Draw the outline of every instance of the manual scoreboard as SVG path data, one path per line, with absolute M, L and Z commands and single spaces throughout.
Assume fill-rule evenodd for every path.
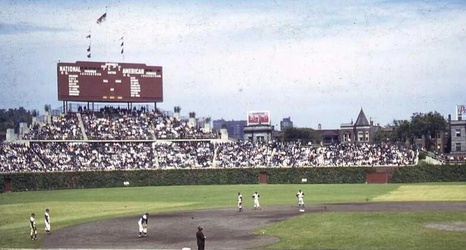
M 57 68 L 58 100 L 63 101 L 79 101 L 102 102 L 163 102 L 163 87 L 162 66 L 149 66 L 145 64 L 129 63 L 93 62 L 87 62 L 79 61 L 74 63 L 58 63 Z

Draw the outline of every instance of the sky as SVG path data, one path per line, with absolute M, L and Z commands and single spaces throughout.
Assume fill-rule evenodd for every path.
M 368 119 L 379 125 L 388 125 L 394 120 L 409 119 L 413 113 L 438 112 L 446 117 L 450 114 L 455 117 L 456 105 L 466 104 L 466 1 L 302 1 L 298 0 L 276 1 L 40 1 L 0 1 L 0 108 L 21 108 L 42 110 L 46 103 L 57 109 L 62 106 L 57 94 L 57 62 L 92 61 L 138 63 L 163 67 L 164 101 L 157 107 L 171 112 L 175 106 L 180 106 L 182 117 L 193 111 L 197 117 L 231 120 L 246 120 L 247 111 L 270 111 L 272 125 L 278 125 L 283 118 L 290 117 L 296 127 L 335 129 L 355 119 L 362 107 Z M 87 59 L 88 33 L 92 34 L 92 59 Z M 106 12 L 108 18 L 99 25 L 95 21 Z M 120 52 L 120 39 L 124 37 L 124 59 Z

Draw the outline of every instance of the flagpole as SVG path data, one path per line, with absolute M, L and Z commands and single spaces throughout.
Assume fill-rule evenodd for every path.
M 106 31 L 106 62 L 110 62 L 107 60 L 109 60 L 109 56 L 108 41 L 108 20 L 107 22 L 106 29 L 105 33 Z M 108 6 L 104 7 L 106 8 L 105 14 L 106 12 L 106 17 L 107 19 Z
M 120 47 L 120 52 L 122 56 L 122 61 L 124 62 L 125 57 L 124 56 L 124 35 L 119 39 L 121 40 Z

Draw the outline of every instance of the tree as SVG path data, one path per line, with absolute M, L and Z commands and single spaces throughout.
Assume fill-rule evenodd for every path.
M 283 137 L 283 141 L 300 141 L 303 143 L 309 143 L 307 142 L 315 143 L 317 142 L 319 138 L 314 130 L 309 128 L 295 128 L 291 127 L 284 130 Z
M 409 121 L 405 120 L 394 120 L 393 123 L 396 128 L 394 135 L 392 137 L 393 140 L 399 142 L 408 142 L 412 143 L 414 138 L 413 137 L 413 133 L 411 128 L 411 124 Z
M 0 109 L 0 131 L 5 131 L 10 128 L 16 129 L 14 130 L 17 134 L 19 130 L 19 124 L 24 122 L 28 124 L 32 123 L 32 112 L 27 110 L 22 107 L 21 107 L 17 109 Z
M 426 148 L 431 149 L 434 144 L 434 139 L 443 132 L 446 132 L 448 123 L 442 115 L 437 112 L 430 112 L 426 114 L 420 113 L 414 113 L 411 118 L 410 128 L 413 136 L 419 137 L 424 137 L 426 141 Z

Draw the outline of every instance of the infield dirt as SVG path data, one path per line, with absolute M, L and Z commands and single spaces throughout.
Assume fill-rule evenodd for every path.
M 55 231 L 44 238 L 42 248 L 68 248 L 133 249 L 179 249 L 186 248 L 197 249 L 195 234 L 199 225 L 204 226 L 204 232 L 207 238 L 206 249 L 241 249 L 256 248 L 278 242 L 278 238 L 262 235 L 251 234 L 252 231 L 273 223 L 285 220 L 294 216 L 302 215 L 297 206 L 267 206 L 258 211 L 251 208 L 244 208 L 244 212 L 238 213 L 236 208 L 231 208 L 211 210 L 199 210 L 186 212 L 151 214 L 149 221 L 148 237 L 138 238 L 138 229 L 137 222 L 140 215 L 103 221 L 91 222 Z M 319 213 L 340 211 L 356 212 L 385 211 L 466 211 L 466 202 L 394 202 L 374 203 L 369 202 L 363 203 L 322 204 L 306 207 L 305 213 Z

